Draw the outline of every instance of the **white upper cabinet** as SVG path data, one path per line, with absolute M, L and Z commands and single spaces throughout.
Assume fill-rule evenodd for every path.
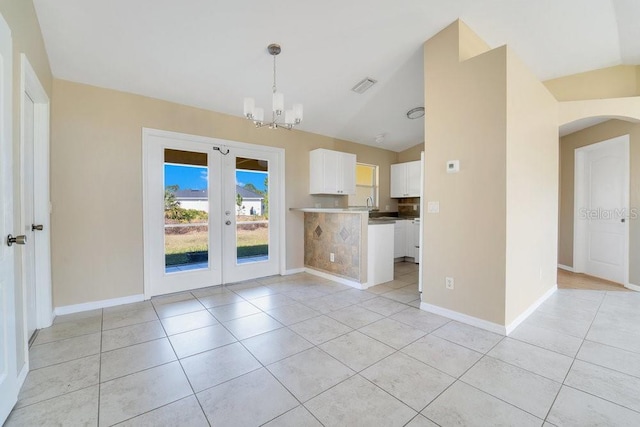
M 413 161 L 409 162 L 396 164 L 391 165 L 390 183 L 391 191 L 390 196 L 394 198 L 413 197 L 420 197 L 421 181 L 421 161 Z
M 327 194 L 344 195 L 356 193 L 356 155 L 347 153 L 324 149 L 318 149 L 310 151 L 310 194 Z

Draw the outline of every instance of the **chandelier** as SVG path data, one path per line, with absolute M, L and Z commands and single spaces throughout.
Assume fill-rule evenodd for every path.
M 276 57 L 281 51 L 280 45 L 276 44 L 270 44 L 267 48 L 268 53 L 273 56 L 273 75 L 272 98 L 272 112 L 270 121 L 265 122 L 264 117 L 264 108 L 256 107 L 254 98 L 244 98 L 244 116 L 248 119 L 253 121 L 257 128 L 267 126 L 271 129 L 283 128 L 289 130 L 301 123 L 303 115 L 303 108 L 302 104 L 294 104 L 291 110 L 284 110 L 284 95 L 277 91 L 276 78 Z M 284 121 L 282 121 L 282 116 L 284 112 Z

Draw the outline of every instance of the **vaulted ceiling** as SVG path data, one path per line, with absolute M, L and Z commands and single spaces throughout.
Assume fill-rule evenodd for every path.
M 408 120 L 405 114 L 411 108 L 424 105 L 422 43 L 460 17 L 492 47 L 508 44 L 541 80 L 622 64 L 640 64 L 640 0 L 335 0 L 311 1 L 289 0 L 54 0 L 34 0 L 54 77 L 138 94 L 240 116 L 244 96 L 256 97 L 256 103 L 269 111 L 273 62 L 265 47 L 274 41 L 283 47 L 278 59 L 278 88 L 284 93 L 286 107 L 301 101 L 305 108 L 302 130 L 398 151 L 424 141 L 424 120 Z M 379 82 L 361 96 L 350 89 L 366 76 Z M 383 143 L 374 141 L 379 134 L 385 134 Z

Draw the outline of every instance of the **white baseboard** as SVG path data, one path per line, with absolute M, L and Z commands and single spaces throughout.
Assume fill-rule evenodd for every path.
M 56 316 L 80 312 L 109 307 L 136 302 L 144 301 L 144 295 L 141 294 L 124 297 L 111 299 L 78 304 L 58 307 L 55 308 L 54 312 Z
M 363 290 L 368 288 L 367 283 L 361 283 L 338 276 L 327 273 L 310 268 L 305 268 L 304 271 L 309 274 L 310 274 L 330 280 L 349 286 L 359 289 Z
M 562 264 L 558 264 L 558 268 L 571 272 L 575 272 L 574 271 L 573 267 L 567 266 Z
M 302 268 L 290 269 L 285 271 L 284 275 L 291 275 L 305 272 L 305 268 L 304 267 Z
M 502 335 L 506 335 L 506 330 L 504 326 L 478 318 L 458 312 L 434 305 L 423 302 L 421 302 L 420 309 L 426 311 L 436 314 L 473 326 L 492 332 Z
M 21 389 L 26 379 L 27 375 L 29 371 L 28 360 L 23 366 L 17 378 L 18 388 L 19 389 Z
M 558 288 L 557 285 L 555 285 L 550 289 L 531 305 L 512 322 L 505 327 L 505 335 L 509 335 L 514 330 L 525 320 L 543 303 L 552 295 L 556 292 Z
M 626 289 L 627 288 L 634 291 L 640 292 L 640 286 L 633 284 L 630 283 L 626 285 Z
M 511 323 L 505 326 L 491 322 L 465 314 L 427 303 L 421 301 L 420 309 L 426 311 L 436 314 L 473 326 L 502 335 L 508 335 L 527 318 L 547 299 L 557 290 L 557 285 L 551 288 L 541 297 L 537 300 Z

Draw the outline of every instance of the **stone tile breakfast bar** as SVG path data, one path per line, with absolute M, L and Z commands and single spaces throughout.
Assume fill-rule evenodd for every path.
M 343 283 L 358 289 L 363 289 L 393 280 L 394 256 L 394 220 L 369 219 L 369 211 L 365 209 L 317 208 L 293 208 L 290 210 L 301 212 L 304 216 L 304 264 L 307 272 Z

